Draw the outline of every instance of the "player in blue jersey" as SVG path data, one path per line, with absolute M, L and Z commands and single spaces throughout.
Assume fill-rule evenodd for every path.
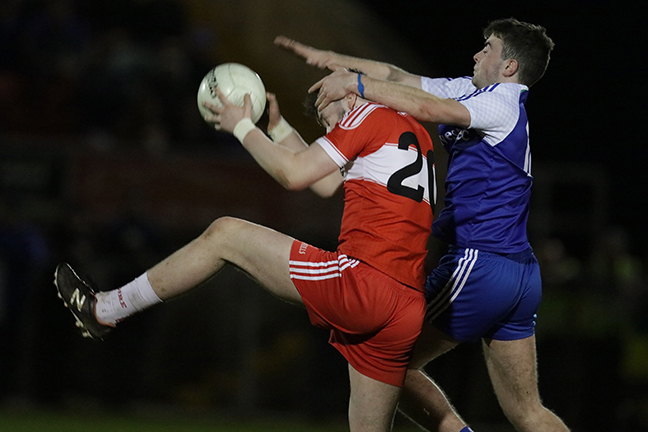
M 425 326 L 416 346 L 399 406 L 402 412 L 428 430 L 448 432 L 470 431 L 438 386 L 422 370 L 428 362 L 463 342 L 481 340 L 490 378 L 503 411 L 518 431 L 549 432 L 569 431 L 564 423 L 542 404 L 538 391 L 534 329 L 536 312 L 541 299 L 541 283 L 539 266 L 528 241 L 526 230 L 532 182 L 528 124 L 525 104 L 530 86 L 539 80 L 545 72 L 553 45 L 544 28 L 512 19 L 492 21 L 484 31 L 485 45 L 475 56 L 474 76 L 453 79 L 420 77 L 388 64 L 316 49 L 282 36 L 277 37 L 276 44 L 306 59 L 307 63 L 334 71 L 310 89 L 319 91 L 318 108 L 322 109 L 343 95 L 352 92 L 413 116 L 420 121 L 438 123 L 441 141 L 448 153 L 445 206 L 432 225 L 432 234 L 449 245 L 447 252 L 427 279 L 426 288 L 428 307 Z M 367 76 L 349 72 L 348 68 L 361 69 Z

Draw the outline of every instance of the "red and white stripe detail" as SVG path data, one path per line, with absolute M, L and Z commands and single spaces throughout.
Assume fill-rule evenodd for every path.
M 344 117 L 340 121 L 338 125 L 343 129 L 348 130 L 356 128 L 360 124 L 361 124 L 366 117 L 377 108 L 384 107 L 383 105 L 372 103 L 366 103 L 346 113 Z
M 306 280 L 322 280 L 340 277 L 342 272 L 348 268 L 352 268 L 357 266 L 359 261 L 355 259 L 349 259 L 345 254 L 340 254 L 338 259 L 324 262 L 314 262 L 291 260 L 289 262 L 290 275 L 291 279 Z

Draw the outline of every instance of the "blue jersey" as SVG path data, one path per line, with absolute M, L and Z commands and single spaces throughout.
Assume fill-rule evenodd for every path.
M 454 79 L 438 79 L 422 78 L 422 89 L 443 98 L 454 98 L 470 111 L 471 123 L 468 129 L 450 125 L 439 125 L 439 132 L 441 140 L 449 156 L 446 184 L 445 207 L 435 219 L 432 226 L 432 235 L 459 248 L 470 248 L 497 253 L 517 253 L 529 248 L 526 228 L 530 205 L 532 178 L 527 116 L 524 105 L 529 89 L 524 85 L 512 83 L 499 83 L 477 90 L 468 77 Z

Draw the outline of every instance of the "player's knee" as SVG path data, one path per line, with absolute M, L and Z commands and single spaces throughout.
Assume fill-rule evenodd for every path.
M 211 244 L 215 244 L 222 243 L 228 239 L 238 228 L 242 222 L 241 220 L 231 217 L 225 216 L 226 217 L 221 217 L 212 222 L 209 227 L 205 230 L 201 236 L 203 240 Z

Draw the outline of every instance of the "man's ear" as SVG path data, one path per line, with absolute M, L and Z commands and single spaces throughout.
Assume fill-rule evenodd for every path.
M 518 70 L 519 65 L 516 59 L 509 59 L 504 62 L 505 63 L 503 71 L 503 75 L 506 77 L 510 77 L 516 74 Z
M 349 93 L 344 99 L 348 106 L 348 109 L 351 110 L 355 107 L 358 97 L 355 93 Z

